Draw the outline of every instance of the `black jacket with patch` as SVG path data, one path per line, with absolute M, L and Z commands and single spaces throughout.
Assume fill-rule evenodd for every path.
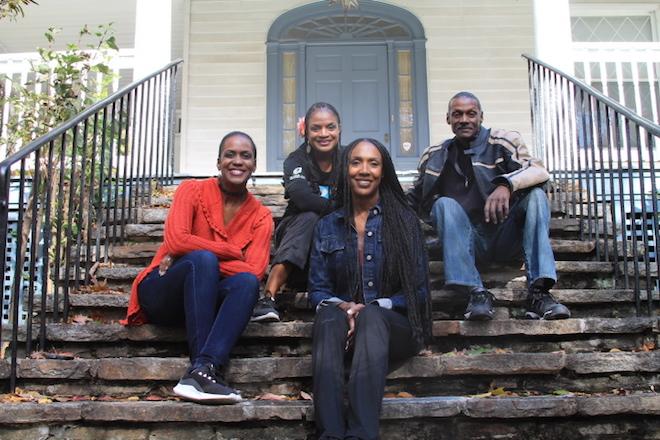
M 464 150 L 466 155 L 470 156 L 478 189 L 485 201 L 498 185 L 507 185 L 512 193 L 512 203 L 519 194 L 518 191 L 537 186 L 546 182 L 549 178 L 549 174 L 539 159 L 531 157 L 526 145 L 518 132 L 482 127 L 477 137 L 471 144 L 469 149 Z M 421 218 L 428 221 L 432 205 L 439 196 L 436 187 L 436 183 L 442 172 L 447 161 L 448 146 L 456 139 L 452 138 L 439 145 L 428 147 L 423 153 L 418 166 L 418 174 L 407 195 L 410 204 Z
M 285 197 L 289 201 L 284 216 L 295 215 L 302 212 L 311 211 L 321 215 L 331 212 L 334 206 L 334 197 L 337 183 L 339 148 L 336 154 L 333 168 L 330 173 L 323 173 L 318 167 L 308 151 L 308 143 L 303 143 L 285 159 L 283 166 L 283 185 L 285 189 Z M 330 186 L 330 199 L 321 196 L 320 185 Z

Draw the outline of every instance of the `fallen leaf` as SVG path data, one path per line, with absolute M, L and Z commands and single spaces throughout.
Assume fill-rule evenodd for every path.
M 503 387 L 499 387 L 494 389 L 493 389 L 489 392 L 494 396 L 500 396 L 506 394 L 506 392 L 504 388 Z
M 71 319 L 71 323 L 74 324 L 81 325 L 86 324 L 93 321 L 90 317 L 80 314 L 76 314 L 78 315 L 74 315 Z
M 49 352 L 45 353 L 45 357 L 48 359 L 63 360 L 71 360 L 75 358 L 74 354 L 70 352 L 59 352 L 55 351 L 53 352 Z
M 280 401 L 291 400 L 287 396 L 274 394 L 272 393 L 265 393 L 255 397 L 255 400 L 263 400 Z
M 621 350 L 617 348 L 613 348 L 608 351 L 610 352 L 621 352 Z
M 418 356 L 427 357 L 432 356 L 433 354 L 433 352 L 431 350 L 425 349 L 418 353 Z
M 565 395 L 570 395 L 574 393 L 564 389 L 556 389 L 558 390 L 553 390 L 552 393 L 554 395 L 560 396 Z
M 398 398 L 414 398 L 414 397 L 411 393 L 405 392 L 400 392 L 396 394 L 397 399 Z
M 7 340 L 0 345 L 0 359 L 4 359 L 5 357 L 6 351 L 10 344 Z
M 53 400 L 49 399 L 51 398 L 47 398 L 43 397 L 45 398 L 38 399 L 37 403 L 42 404 L 49 404 L 53 403 Z
M 30 359 L 35 359 L 37 360 L 42 359 L 46 359 L 46 353 L 41 351 L 35 351 L 30 354 Z
M 313 400 L 311 395 L 310 394 L 306 392 L 301 390 L 300 393 L 300 398 L 303 400 L 309 400 L 309 401 Z
M 141 399 L 137 396 L 131 396 L 126 399 L 126 400 L 131 401 L 138 401 Z

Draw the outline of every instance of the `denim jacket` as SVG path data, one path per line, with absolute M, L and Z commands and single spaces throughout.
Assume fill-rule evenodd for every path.
M 322 303 L 335 303 L 355 300 L 350 296 L 346 270 L 346 264 L 360 264 L 356 261 L 348 262 L 345 250 L 346 241 L 343 210 L 336 210 L 317 222 L 310 258 L 308 283 L 311 303 L 315 307 Z M 371 209 L 366 224 L 364 240 L 364 251 L 361 280 L 364 304 L 375 302 L 382 307 L 389 308 L 405 313 L 407 306 L 404 292 L 383 292 L 381 286 L 383 261 L 382 224 L 381 209 L 378 205 Z M 416 271 L 415 279 L 419 282 L 417 290 L 421 303 L 428 294 L 428 266 L 424 252 L 411 269 Z M 349 236 L 357 249 L 357 233 L 354 228 Z

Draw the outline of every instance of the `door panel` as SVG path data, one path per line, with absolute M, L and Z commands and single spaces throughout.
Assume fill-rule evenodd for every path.
M 389 148 L 390 131 L 389 122 L 389 95 L 387 69 L 387 50 L 385 46 L 371 45 L 324 45 L 307 47 L 306 86 L 306 108 L 318 101 L 326 101 L 338 108 L 342 121 L 342 143 L 346 144 L 359 137 L 368 137 L 377 139 Z

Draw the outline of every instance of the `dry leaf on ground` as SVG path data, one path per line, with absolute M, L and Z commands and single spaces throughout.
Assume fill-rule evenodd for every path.
M 291 400 L 291 398 L 284 395 L 279 395 L 271 393 L 265 393 L 255 397 L 255 400 L 265 400 L 278 401 L 282 401 Z
M 87 316 L 80 314 L 76 314 L 78 315 L 74 315 L 71 319 L 71 323 L 74 324 L 81 325 L 86 324 L 93 321 L 93 319 Z
M 7 340 L 0 345 L 0 359 L 4 359 L 8 347 L 9 347 L 10 344 Z
M 313 400 L 311 395 L 310 394 L 306 392 L 301 390 L 300 393 L 300 398 L 303 400 L 309 400 L 309 401 Z

